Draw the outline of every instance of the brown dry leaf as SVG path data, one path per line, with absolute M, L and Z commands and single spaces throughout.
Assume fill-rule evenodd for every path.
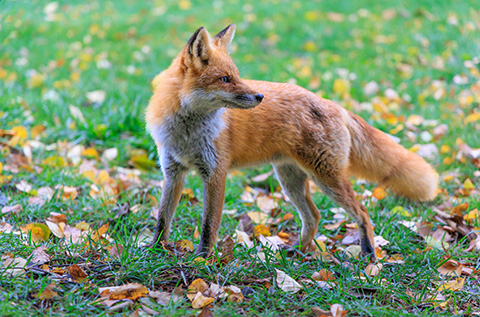
M 11 206 L 4 206 L 1 211 L 2 211 L 2 214 L 6 214 L 13 213 L 17 214 L 23 210 L 23 209 L 22 205 L 18 204 Z
M 302 286 L 292 278 L 282 271 L 277 269 L 275 269 L 275 270 L 277 274 L 277 283 L 278 285 L 283 291 L 288 292 L 297 293 L 301 288 L 302 290 Z
M 207 306 L 214 302 L 214 298 L 205 296 L 200 292 L 198 292 L 192 301 L 192 307 L 195 309 L 199 309 Z
M 202 310 L 197 317 L 213 317 L 213 315 L 210 310 L 209 308 L 205 307 L 203 307 Z
M 265 237 L 267 237 L 271 236 L 271 234 L 270 229 L 266 226 L 262 224 L 261 224 L 254 226 L 254 237 L 258 237 L 261 235 Z
M 455 279 L 448 282 L 444 283 L 440 286 L 440 290 L 446 290 L 459 291 L 463 289 L 465 280 L 464 278 L 459 277 Z
M 222 252 L 221 262 L 222 264 L 226 264 L 232 261 L 233 259 L 234 240 L 228 235 L 222 240 L 221 254 Z
M 114 258 L 120 258 L 120 254 L 122 254 L 123 250 L 123 246 L 119 244 L 115 243 L 109 251 L 109 255 Z
M 57 292 L 52 289 L 57 286 L 53 283 L 51 284 L 50 284 L 42 291 L 32 295 L 34 297 L 41 300 L 47 300 L 55 298 L 59 296 Z
M 130 283 L 116 288 L 106 289 L 109 291 L 108 296 L 110 300 L 114 300 L 127 299 L 134 300 L 141 297 L 145 297 L 149 293 L 148 289 L 144 286 L 140 284 L 136 283 Z
M 437 269 L 439 273 L 447 277 L 457 277 L 461 275 L 462 271 L 462 265 L 458 262 L 453 260 L 449 260 L 444 263 Z
M 35 248 L 32 254 L 32 258 L 31 262 L 33 263 L 40 264 L 46 263 L 50 261 L 50 257 L 45 251 L 46 247 L 47 246 L 43 245 L 39 247 Z
M 469 204 L 470 203 L 466 202 L 465 203 L 458 205 L 454 207 L 450 210 L 450 214 L 452 215 L 456 215 L 462 217 L 463 217 L 463 212 L 467 210 L 469 206 Z
M 68 271 L 74 281 L 78 283 L 83 283 L 88 276 L 83 269 L 76 264 L 74 264 L 68 267 Z
M 96 231 L 95 231 L 91 237 L 94 242 L 98 242 L 103 235 L 108 231 L 109 225 L 108 223 L 107 223 L 103 225 Z
M 404 255 L 398 254 L 393 254 L 388 257 L 387 262 L 392 263 L 401 264 L 405 263 L 403 256 Z
M 57 224 L 62 222 L 66 224 L 67 223 L 67 219 L 66 215 L 59 213 L 55 212 L 51 212 L 49 217 L 46 219 L 49 221 Z
M 333 281 L 336 279 L 333 274 L 332 272 L 325 270 L 327 269 L 322 269 L 318 272 L 314 272 L 311 277 L 313 280 L 318 281 Z
M 384 266 L 380 263 L 369 263 L 365 269 L 365 271 L 366 275 L 371 276 L 377 276 L 382 269 L 383 267 Z
M 199 278 L 199 279 L 194 280 L 188 287 L 187 292 L 187 298 L 192 302 L 199 292 L 202 293 L 209 289 L 209 288 L 206 282 Z

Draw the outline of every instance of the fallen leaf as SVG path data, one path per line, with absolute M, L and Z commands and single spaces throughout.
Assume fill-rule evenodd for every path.
M 41 264 L 46 263 L 50 261 L 50 257 L 45 251 L 46 247 L 47 246 L 43 245 L 39 247 L 35 248 L 32 254 L 32 258 L 31 263 Z
M 265 237 L 267 237 L 271 236 L 271 234 L 270 229 L 266 226 L 262 224 L 257 224 L 259 225 L 254 226 L 254 237 L 258 237 L 261 235 Z
M 205 296 L 200 292 L 198 292 L 195 297 L 192 301 L 192 307 L 195 309 L 199 309 L 207 306 L 214 302 L 215 299 L 211 297 L 207 297 Z
M 233 239 L 229 236 L 227 235 L 222 241 L 221 254 L 222 252 L 221 262 L 222 264 L 226 264 L 232 261 L 233 259 L 233 255 L 234 243 Z
M 188 287 L 187 292 L 187 298 L 192 302 L 199 292 L 202 293 L 209 289 L 209 288 L 206 282 L 199 278 L 199 279 L 194 280 Z
M 46 285 L 48 286 L 43 290 L 42 291 L 32 295 L 34 297 L 41 300 L 47 300 L 55 298 L 59 296 L 59 294 L 55 291 L 52 289 L 56 286 L 53 282 L 52 284 Z
M 76 264 L 74 264 L 68 267 L 68 271 L 74 281 L 78 283 L 83 283 L 88 276 L 83 269 Z
M 277 284 L 283 291 L 288 292 L 297 293 L 302 287 L 301 285 L 283 271 L 276 269 L 275 269 L 277 276 Z
M 327 269 L 322 269 L 318 272 L 314 272 L 311 277 L 313 280 L 318 281 L 333 281 L 336 279 L 333 274 L 332 272 L 325 270 Z
M 462 271 L 462 265 L 458 262 L 453 260 L 449 260 L 444 263 L 437 269 L 439 273 L 447 277 L 457 277 L 461 275 Z
M 149 293 L 147 288 L 141 284 L 135 283 L 129 283 L 116 288 L 112 288 L 108 289 L 109 299 L 114 300 L 124 299 L 135 300 L 141 297 L 145 296 Z
M 464 278 L 459 277 L 455 279 L 448 282 L 444 283 L 440 285 L 440 290 L 446 290 L 459 291 L 463 289 L 465 280 Z
M 44 224 L 38 223 L 32 223 L 22 227 L 22 232 L 27 234 L 30 233 L 31 235 L 31 239 L 36 242 L 37 241 L 47 241 L 49 237 L 51 232 L 49 228 Z
M 18 204 L 11 206 L 4 206 L 1 211 L 2 211 L 2 214 L 6 214 L 13 213 L 17 214 L 23 210 L 23 209 L 22 205 Z
M 12 257 L 7 257 L 3 262 L 3 267 L 6 268 L 5 273 L 6 273 L 13 276 L 18 276 L 23 274 L 26 272 L 25 267 L 27 263 L 27 260 L 23 258 L 19 257 L 14 258 Z
M 383 267 L 384 266 L 380 263 L 369 263 L 365 269 L 365 271 L 366 275 L 371 276 L 377 276 L 382 269 Z

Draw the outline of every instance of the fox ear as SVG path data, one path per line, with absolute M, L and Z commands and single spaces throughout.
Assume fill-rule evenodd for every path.
M 210 37 L 207 31 L 203 26 L 195 32 L 189 40 L 187 44 L 188 55 L 193 65 L 200 67 L 207 64 L 210 57 L 211 51 L 212 50 L 210 42 Z
M 231 24 L 228 26 L 223 30 L 218 33 L 213 39 L 213 43 L 218 46 L 223 48 L 224 50 L 228 52 L 231 43 L 235 33 L 235 28 L 236 28 L 235 24 Z

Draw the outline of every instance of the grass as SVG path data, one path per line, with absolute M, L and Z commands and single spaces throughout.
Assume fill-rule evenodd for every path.
M 12 277 L 3 273 L 0 282 L 0 315 L 86 315 L 131 314 L 142 306 L 137 302 L 121 311 L 109 312 L 108 307 L 90 304 L 99 297 L 97 287 L 137 282 L 153 290 L 171 291 L 178 285 L 200 278 L 206 281 L 253 288 L 253 292 L 241 304 L 217 300 L 212 309 L 214 316 L 251 315 L 310 315 L 313 306 L 328 310 L 331 304 L 340 303 L 352 315 L 439 315 L 468 314 L 479 309 L 478 272 L 466 278 L 464 290 L 443 292 L 448 303 L 444 310 L 426 300 L 444 280 L 436 269 L 449 257 L 480 271 L 478 252 L 463 252 L 469 241 L 457 239 L 448 250 L 433 249 L 425 252 L 425 241 L 399 223 L 403 220 L 427 221 L 437 228 L 442 224 L 434 219 L 433 207 L 443 202 L 468 203 L 466 213 L 480 207 L 479 196 L 461 194 L 466 179 L 470 179 L 478 191 L 478 165 L 457 156 L 463 142 L 474 148 L 480 144 L 479 120 L 468 120 L 480 111 L 479 64 L 480 12 L 473 1 L 316 1 L 255 1 L 203 2 L 173 1 L 134 2 L 58 1 L 58 8 L 47 16 L 55 21 L 46 21 L 47 3 L 40 1 L 27 2 L 0 1 L 0 128 L 7 131 L 18 125 L 27 128 L 29 142 L 36 139 L 46 145 L 57 144 L 57 149 L 33 148 L 33 161 L 15 171 L 5 167 L 15 165 L 22 146 L 7 146 L 10 137 L 2 133 L 0 159 L 4 167 L 0 175 L 13 177 L 0 183 L 0 207 L 20 204 L 23 210 L 17 214 L 4 214 L 1 219 L 18 229 L 30 223 L 43 223 L 52 211 L 66 214 L 71 225 L 84 220 L 96 229 L 109 222 L 108 235 L 124 249 L 118 258 L 110 255 L 105 247 L 85 249 L 85 245 L 67 245 L 64 239 L 52 237 L 46 242 L 32 242 L 27 235 L 0 233 L 0 254 L 28 258 L 37 245 L 46 244 L 50 268 L 65 268 L 74 263 L 85 264 L 89 282 L 57 281 L 58 298 L 40 301 L 32 296 L 52 283 L 52 274 L 30 272 L 24 276 Z M 204 265 L 196 263 L 192 254 L 181 255 L 139 248 L 135 240 L 138 232 L 155 226 L 155 219 L 149 215 L 160 195 L 158 183 L 162 178 L 160 171 L 148 167 L 156 160 L 155 146 L 145 130 L 143 113 L 151 93 L 150 80 L 166 67 L 196 29 L 204 25 L 213 34 L 233 22 L 238 25 L 232 55 L 243 77 L 282 82 L 294 82 L 359 114 L 370 124 L 399 138 L 401 144 L 408 148 L 418 144 L 434 143 L 440 151 L 429 160 L 440 173 L 442 192 L 434 202 L 418 204 L 390 195 L 377 202 L 366 199 L 377 234 L 391 242 L 383 248 L 390 254 L 402 254 L 406 263 L 399 265 L 386 264 L 378 276 L 362 279 L 359 274 L 366 268 L 362 261 L 348 258 L 339 250 L 335 254 L 342 264 L 327 263 L 315 258 L 310 260 L 267 253 L 266 261 L 259 260 L 257 251 L 235 244 L 234 260 L 226 265 Z M 79 172 L 79 163 L 91 160 L 98 169 L 106 169 L 114 181 L 118 181 L 116 167 L 141 168 L 140 182 L 115 196 L 116 204 L 140 205 L 138 210 L 116 219 L 114 205 L 89 195 L 93 182 Z M 236 216 L 224 215 L 219 237 L 234 235 L 240 214 L 259 208 L 240 202 L 240 196 L 247 185 L 270 192 L 279 190 L 278 182 L 272 177 L 261 183 L 253 183 L 250 178 L 272 168 L 265 166 L 231 173 L 227 181 L 225 209 L 237 209 Z M 177 210 L 172 229 L 171 241 L 191 240 L 201 219 L 202 187 L 198 177 L 191 172 L 185 184 L 192 192 L 184 196 Z M 283 270 L 296 280 L 307 279 L 322 267 L 334 272 L 337 283 L 330 289 L 311 286 L 296 294 L 284 292 L 275 284 L 275 269 Z M 37 189 L 59 185 L 72 186 L 79 190 L 76 199 L 64 199 L 55 194 L 42 207 L 29 204 Z M 318 233 L 330 238 L 345 233 L 345 228 L 326 230 L 322 226 L 333 223 L 332 202 L 317 191 L 313 199 L 323 214 Z M 164 316 L 196 315 L 189 301 L 152 307 Z M 65 154 L 75 145 L 95 148 L 101 156 L 80 155 L 77 165 Z M 296 216 L 295 221 L 280 223 L 273 231 L 296 232 L 301 224 Z M 103 90 L 107 98 L 102 102 L 89 102 L 87 92 Z M 108 162 L 99 159 L 107 148 L 118 148 L 118 157 Z M 448 125 L 446 133 L 431 140 L 422 131 L 434 135 L 434 129 L 442 124 Z M 426 120 L 417 126 L 408 126 L 404 121 L 414 114 L 422 116 Z M 354 188 L 360 195 L 376 186 L 355 181 Z M 379 84 L 379 91 L 370 96 L 363 89 L 371 80 Z M 23 180 L 33 185 L 34 190 L 26 194 L 14 186 Z M 281 216 L 296 212 L 290 204 L 280 201 Z M 43 125 L 46 129 L 39 137 L 33 137 L 33 127 Z M 388 89 L 393 89 L 401 98 L 385 98 Z M 263 288 L 260 279 L 269 279 L 273 287 Z M 84 120 L 72 110 L 71 105 L 81 110 Z M 408 212 L 391 212 L 400 205 Z

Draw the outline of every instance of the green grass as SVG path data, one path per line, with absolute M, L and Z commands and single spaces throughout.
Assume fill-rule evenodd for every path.
M 47 145 L 59 143 L 60 150 L 33 149 L 33 162 L 28 164 L 43 169 L 10 171 L 4 166 L 15 164 L 14 155 L 23 149 L 4 145 L 11 138 L 0 133 L 0 160 L 5 168 L 0 174 L 13 176 L 10 181 L 0 182 L 0 207 L 22 204 L 21 213 L 3 215 L 1 220 L 19 228 L 33 222 L 43 223 L 52 211 L 66 214 L 71 225 L 84 220 L 95 228 L 109 222 L 108 235 L 124 248 L 119 258 L 114 258 L 101 246 L 86 251 L 82 245 L 67 246 L 64 240 L 52 236 L 45 244 L 51 259 L 49 267 L 66 267 L 75 263 L 85 264 L 89 283 L 57 282 L 58 297 L 50 301 L 41 301 L 31 296 L 52 282 L 52 275 L 30 272 L 25 276 L 13 278 L 0 271 L 0 315 L 86 315 L 129 314 L 142 307 L 137 302 L 120 312 L 109 312 L 105 306 L 91 304 L 98 296 L 97 287 L 137 282 L 153 290 L 171 291 L 178 285 L 200 278 L 206 281 L 253 288 L 254 292 L 242 303 L 216 302 L 211 310 L 215 316 L 250 315 L 310 315 L 313 306 L 328 310 L 331 304 L 340 303 L 352 315 L 440 315 L 465 314 L 480 310 L 478 272 L 466 278 L 463 291 L 443 293 L 449 301 L 446 310 L 426 304 L 428 296 L 444 281 L 436 269 L 448 256 L 480 271 L 479 252 L 463 252 L 469 241 L 459 239 L 447 251 L 433 249 L 422 254 L 413 251 L 425 249 L 425 241 L 400 224 L 401 220 L 421 220 L 433 223 L 435 229 L 442 224 L 433 218 L 433 207 L 445 201 L 470 204 L 466 212 L 480 208 L 479 195 L 462 196 L 458 191 L 468 177 L 479 190 L 478 168 L 470 160 L 457 158 L 461 142 L 477 149 L 480 143 L 480 121 L 467 121 L 468 116 L 479 111 L 480 11 L 475 1 L 287 1 L 260 1 L 219 2 L 157 1 L 148 2 L 126 1 L 59 1 L 54 22 L 45 21 L 44 1 L 0 1 L 0 129 L 6 131 L 21 125 L 31 134 L 33 126 L 41 124 L 46 128 L 38 140 Z M 362 261 L 349 259 L 340 251 L 335 253 L 343 265 L 289 257 L 282 251 L 280 255 L 268 254 L 265 262 L 259 261 L 256 249 L 248 250 L 236 243 L 234 251 L 235 260 L 227 265 L 204 265 L 193 262 L 194 255 L 175 256 L 165 251 L 143 250 L 136 245 L 134 234 L 148 227 L 153 230 L 156 222 L 149 214 L 160 195 L 160 188 L 153 183 L 162 179 L 161 172 L 154 169 L 141 172 L 141 182 L 118 194 L 116 202 L 142 206 L 138 210 L 115 220 L 114 206 L 89 196 L 91 181 L 79 174 L 79 167 L 65 157 L 61 141 L 96 148 L 101 155 L 106 148 L 118 148 L 119 156 L 111 162 L 93 161 L 98 169 L 107 169 L 115 179 L 115 167 L 139 167 L 131 158 L 144 152 L 149 160 L 157 160 L 154 144 L 145 130 L 143 114 L 151 94 L 150 80 L 165 69 L 197 28 L 204 25 L 213 34 L 231 23 L 237 23 L 232 55 L 243 77 L 282 82 L 294 82 L 359 114 L 370 124 L 386 132 L 393 130 L 413 113 L 431 121 L 412 128 L 408 126 L 395 134 L 407 149 L 416 144 L 434 143 L 440 152 L 428 161 L 440 172 L 442 192 L 434 202 L 418 204 L 390 195 L 374 204 L 366 198 L 376 233 L 391 242 L 383 248 L 390 254 L 401 253 L 406 261 L 401 265 L 385 265 L 379 276 L 365 279 L 358 278 L 366 266 Z M 184 198 L 178 207 L 172 228 L 171 241 L 187 239 L 197 243 L 192 234 L 201 220 L 202 187 L 198 177 L 190 173 L 185 184 L 200 203 Z M 258 208 L 241 203 L 240 197 L 246 185 L 278 191 L 278 182 L 272 177 L 259 185 L 250 178 L 271 169 L 266 166 L 230 174 L 227 183 L 225 209 L 238 209 L 237 215 Z M 297 294 L 285 293 L 275 284 L 275 267 L 299 281 L 324 267 L 336 274 L 336 284 L 331 290 L 310 286 Z M 24 194 L 15 187 L 22 179 L 31 183 L 35 189 L 60 185 L 75 186 L 79 191 L 78 197 L 72 200 L 53 197 L 41 207 L 29 205 L 28 201 L 35 193 Z M 28 258 L 37 245 L 24 236 L 0 233 L 0 254 Z M 332 202 L 318 192 L 313 197 L 323 216 L 318 231 L 330 238 L 346 232 L 326 230 L 323 225 L 332 223 Z M 180 303 L 153 307 L 164 316 L 198 315 L 186 299 Z M 239 221 L 235 216 L 224 216 L 219 236 L 233 235 Z M 448 126 L 447 133 L 428 142 L 419 137 L 422 131 L 432 133 L 441 123 Z M 86 93 L 102 89 L 107 95 L 103 103 L 89 103 Z M 295 221 L 281 223 L 275 230 L 297 232 L 301 224 L 297 216 Z M 42 160 L 54 156 L 63 156 L 68 166 L 50 166 Z M 345 94 L 333 89 L 334 81 L 344 78 L 351 87 Z M 368 96 L 363 89 L 370 80 L 379 83 L 379 92 Z M 384 95 L 389 87 L 397 92 L 402 101 L 386 101 Z M 355 182 L 354 187 L 358 193 L 374 189 L 375 185 Z M 280 202 L 281 214 L 297 213 L 289 203 Z M 69 109 L 70 104 L 81 110 L 85 120 L 79 120 Z M 395 206 L 403 206 L 410 214 L 401 215 L 391 212 Z M 257 280 L 269 278 L 273 287 L 267 290 Z M 32 69 L 44 79 L 32 85 Z M 455 75 L 466 76 L 467 84 L 456 83 Z M 110 68 L 98 68 L 106 60 Z M 467 65 L 476 58 L 473 68 Z M 406 293 L 412 291 L 413 301 Z

